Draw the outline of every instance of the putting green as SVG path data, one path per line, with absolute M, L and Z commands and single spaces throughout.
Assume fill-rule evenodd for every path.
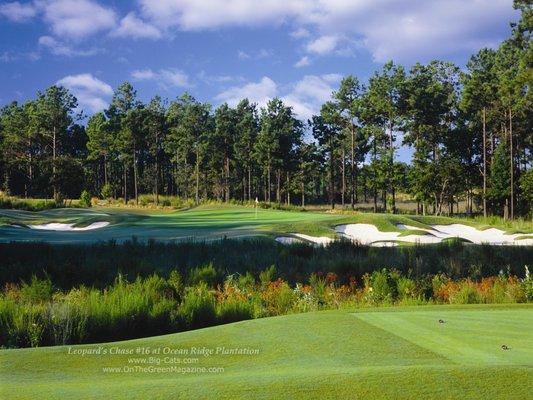
M 471 306 L 455 307 L 437 306 L 381 309 L 362 311 L 332 311 L 259 319 L 176 334 L 100 345 L 67 346 L 35 349 L 0 350 L 0 398 L 13 399 L 83 399 L 166 399 L 211 398 L 298 399 L 378 399 L 383 398 L 406 399 L 420 398 L 443 399 L 530 399 L 533 389 L 533 306 Z M 217 368 L 205 371 L 187 372 L 155 369 L 172 367 L 195 368 Z M 222 354 L 229 349 L 239 349 L 247 354 Z M 100 349 L 100 354 L 80 354 L 85 351 Z M 109 353 L 133 351 L 133 355 Z M 511 350 L 502 350 L 501 344 L 506 344 Z M 163 354 L 173 348 L 175 354 Z

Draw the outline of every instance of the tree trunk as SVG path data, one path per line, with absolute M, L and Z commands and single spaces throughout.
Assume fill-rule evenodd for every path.
M 29 161 L 28 164 L 28 175 L 29 179 L 28 186 L 28 195 L 31 196 L 32 192 L 33 174 L 33 168 L 32 163 L 33 163 L 31 151 L 30 149 L 28 156 Z M 27 147 L 31 148 L 31 142 L 28 143 L 29 146 Z
M 280 187 L 281 181 L 281 172 L 278 168 L 276 171 L 276 201 L 279 205 L 281 202 L 281 194 L 280 190 L 281 186 Z
M 196 153 L 195 172 L 196 179 L 195 190 L 195 202 L 197 206 L 199 203 L 199 152 L 197 149 Z
M 290 188 L 290 172 L 287 172 L 286 180 L 287 186 L 287 205 L 289 205 L 290 207 L 291 201 L 290 193 L 291 195 Z
M 487 185 L 487 181 L 486 177 L 487 177 L 486 142 L 486 109 L 484 106 L 483 111 L 483 209 L 484 217 L 487 218 L 487 202 L 486 193 Z
M 376 154 L 376 140 L 374 137 L 373 146 L 373 162 L 374 166 L 373 171 L 373 193 L 374 209 L 374 213 L 377 213 L 377 183 L 376 185 L 377 175 L 375 170 Z
M 342 156 L 341 162 L 342 162 L 341 166 L 342 178 L 342 186 L 341 201 L 342 207 L 344 210 L 345 202 L 346 183 L 345 164 L 346 166 L 345 159 L 345 149 L 343 144 L 342 149 L 342 153 L 341 158 Z
M 154 184 L 155 188 L 155 204 L 158 205 L 159 203 L 159 164 L 156 160 L 155 169 L 155 180 Z
M 514 172 L 513 139 L 513 134 L 512 130 L 513 126 L 512 121 L 512 112 L 509 108 L 509 127 L 510 149 L 510 220 L 514 219 Z
M 107 162 L 107 154 L 104 154 L 104 184 L 107 185 L 108 183 L 108 179 Z
M 229 179 L 230 167 L 229 156 L 228 158 L 226 154 L 225 159 L 225 202 L 229 202 L 230 198 L 230 186 Z
M 394 172 L 394 154 L 393 131 L 393 123 L 391 118 L 389 126 L 389 138 L 390 154 L 390 158 L 389 163 L 390 161 L 388 176 L 389 174 L 389 183 L 391 190 L 391 210 L 394 215 L 396 213 L 395 194 L 395 187 L 391 176 Z
M 127 205 L 128 199 L 127 194 L 128 196 L 127 189 L 127 165 L 125 161 L 124 163 L 124 201 L 125 205 Z
M 267 191 L 268 203 L 272 202 L 271 201 L 271 166 L 269 162 L 267 169 L 268 176 L 267 177 L 268 180 L 267 185 Z
M 137 206 L 138 204 L 138 184 L 137 167 L 136 150 L 134 145 L 133 154 L 133 162 L 134 182 L 134 188 L 135 202 Z
M 159 189 L 160 167 L 157 155 L 156 157 L 155 174 L 155 204 L 158 205 L 159 203 Z
M 251 197 L 251 168 L 249 165 L 248 170 L 248 198 L 250 201 Z
M 305 185 L 302 179 L 301 186 L 301 203 L 303 209 L 305 206 Z
M 53 154 L 52 166 L 53 184 L 53 194 L 54 202 L 58 200 L 57 186 L 56 167 L 56 128 L 54 124 L 53 131 L 53 144 L 52 148 Z
M 330 144 L 330 163 L 329 161 L 330 167 L 330 175 L 329 179 L 330 183 L 330 197 L 331 209 L 335 208 L 335 193 L 334 185 L 335 187 L 334 178 L 334 164 L 333 147 L 331 143 Z
M 351 162 L 350 171 L 351 193 L 351 199 L 350 197 L 351 209 L 354 210 L 355 208 L 355 192 L 356 192 L 355 188 L 356 184 L 355 175 L 355 138 L 354 125 L 352 122 L 351 127 Z

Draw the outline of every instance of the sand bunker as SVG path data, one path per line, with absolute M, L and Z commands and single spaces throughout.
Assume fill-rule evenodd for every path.
M 298 243 L 302 243 L 302 240 L 299 239 L 294 237 L 284 236 L 280 236 L 282 237 L 276 237 L 275 240 L 280 243 L 285 244 L 291 244 Z
M 85 231 L 97 229 L 105 227 L 109 225 L 109 222 L 105 221 L 100 222 L 94 222 L 87 226 L 83 227 L 74 227 L 75 224 L 57 223 L 52 223 L 36 225 L 28 225 L 29 228 L 38 230 L 57 231 L 62 231 L 66 232 L 71 231 Z
M 427 244 L 441 242 L 440 238 L 430 235 L 416 235 L 400 236 L 401 232 L 380 232 L 376 226 L 369 224 L 349 224 L 347 225 L 340 225 L 336 227 L 336 230 L 340 235 L 365 245 L 379 246 L 382 247 L 387 245 L 384 243 L 398 242 L 421 243 Z M 392 244 L 388 244 L 389 247 Z
M 309 241 L 315 244 L 320 245 L 325 245 L 331 243 L 334 239 L 327 237 L 317 237 L 303 234 L 293 233 L 290 234 L 294 236 L 287 236 L 277 237 L 275 240 L 283 244 L 300 243 L 304 241 Z
M 428 232 L 424 235 L 413 235 L 401 236 L 400 232 L 383 232 L 378 230 L 376 226 L 369 224 L 349 224 L 336 226 L 336 230 L 340 235 L 365 245 L 384 247 L 394 245 L 394 243 L 404 242 L 425 244 L 438 243 L 445 239 L 456 238 L 461 238 L 477 244 L 506 245 L 533 245 L 533 235 L 515 234 L 506 234 L 504 231 L 494 228 L 483 230 L 479 230 L 473 227 L 462 224 L 440 225 L 432 225 L 431 228 L 421 228 L 414 226 L 399 224 L 396 226 L 403 230 L 415 230 Z M 516 239 L 525 236 L 528 238 L 522 239 Z
M 447 237 L 457 237 L 466 239 L 477 244 L 484 244 L 482 243 L 497 245 L 533 245 L 533 236 L 521 234 L 507 234 L 503 231 L 495 228 L 491 228 L 484 230 L 479 230 L 470 226 L 459 224 L 452 224 L 450 225 L 432 225 L 432 228 L 441 234 L 449 235 Z M 532 237 L 529 239 L 516 240 L 517 237 L 522 237 L 527 236 Z

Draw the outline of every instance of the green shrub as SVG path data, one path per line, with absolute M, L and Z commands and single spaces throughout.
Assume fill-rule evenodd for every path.
M 254 308 L 253 304 L 248 301 L 243 299 L 232 298 L 222 302 L 218 304 L 217 309 L 217 319 L 219 323 L 229 323 L 244 320 L 250 319 L 254 317 Z
M 522 285 L 525 299 L 529 302 L 533 301 L 533 277 L 532 277 L 528 266 L 525 266 L 525 275 L 524 279 L 522 279 L 521 283 Z
M 312 273 L 309 279 L 309 283 L 311 287 L 313 296 L 316 300 L 320 306 L 325 304 L 327 300 L 326 299 L 326 292 L 327 286 L 326 279 L 319 277 L 314 273 Z
M 85 190 L 84 189 L 81 193 L 79 202 L 80 206 L 89 208 L 92 204 L 91 203 L 91 195 L 89 191 Z
M 183 280 L 181 274 L 176 270 L 172 270 L 169 275 L 167 281 L 173 291 L 173 293 L 177 299 L 180 299 L 183 293 L 184 287 Z
M 50 279 L 40 279 L 35 276 L 32 276 L 30 283 L 23 282 L 20 291 L 20 300 L 30 303 L 42 303 L 48 301 L 52 298 L 53 292 L 53 287 L 52 283 Z
M 263 305 L 263 314 L 266 316 L 273 316 L 286 314 L 292 310 L 297 298 L 296 294 L 286 282 L 280 280 L 269 283 L 261 294 Z
M 242 290 L 246 291 L 252 289 L 256 282 L 255 283 L 255 278 L 250 272 L 246 272 L 246 274 L 242 275 L 240 275 L 237 282 L 237 286 Z
M 100 194 L 102 199 L 109 199 L 113 197 L 113 193 L 112 186 L 108 183 L 103 185 Z
M 180 312 L 187 324 L 188 328 L 192 329 L 210 326 L 215 324 L 216 320 L 216 316 L 215 299 L 213 294 L 210 290 L 205 282 L 202 282 L 196 286 L 187 288 L 182 302 L 180 306 Z
M 189 274 L 188 280 L 188 284 L 192 286 L 198 285 L 203 282 L 204 283 L 211 287 L 215 287 L 219 283 L 221 283 L 222 278 L 221 274 L 217 271 L 211 263 L 204 266 L 192 269 Z
M 474 286 L 468 281 L 463 281 L 459 290 L 451 295 L 450 294 L 449 302 L 452 304 L 473 304 L 482 303 L 480 295 Z
M 262 271 L 259 275 L 259 279 L 262 285 L 264 286 L 271 282 L 275 279 L 277 273 L 276 269 L 274 265 L 271 265 L 271 266 Z
M 400 276 L 396 281 L 397 287 L 398 296 L 400 300 L 413 299 L 418 296 L 416 282 L 412 279 L 405 277 Z
M 365 286 L 367 290 L 367 299 L 371 304 L 380 303 L 390 304 L 397 298 L 397 292 L 396 283 L 388 270 L 385 268 L 379 271 L 375 271 L 365 278 Z

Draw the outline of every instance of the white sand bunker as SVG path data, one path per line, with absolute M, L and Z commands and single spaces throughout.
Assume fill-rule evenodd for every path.
M 484 230 L 479 230 L 473 227 L 461 224 L 453 224 L 449 225 L 432 225 L 433 230 L 429 230 L 432 233 L 436 231 L 449 237 L 457 237 L 466 239 L 474 243 L 481 244 L 483 243 L 495 245 L 533 245 L 533 236 L 521 234 L 507 234 L 503 231 L 495 228 L 491 228 Z M 527 236 L 531 238 L 517 240 L 518 237 L 523 237 Z
M 325 245 L 331 243 L 334 239 L 327 237 L 318 237 L 302 234 L 295 233 L 291 233 L 292 236 L 285 236 L 277 237 L 275 240 L 283 244 L 301 243 L 304 241 L 308 241 L 318 245 Z
M 401 232 L 380 232 L 376 226 L 369 224 L 349 224 L 347 225 L 340 225 L 336 227 L 336 231 L 343 236 L 350 239 L 365 245 L 380 246 L 380 247 L 391 246 L 391 242 L 427 243 L 437 243 L 441 241 L 440 238 L 430 235 L 414 235 L 400 236 Z
M 403 230 L 415 230 L 428 232 L 426 235 L 414 235 L 400 236 L 400 232 L 383 232 L 378 230 L 376 226 L 368 224 L 351 224 L 337 226 L 336 231 L 342 235 L 350 239 L 366 245 L 377 246 L 384 246 L 392 242 L 405 242 L 425 244 L 438 243 L 445 239 L 454 238 L 462 238 L 476 244 L 507 245 L 533 245 L 533 236 L 530 238 L 517 240 L 518 237 L 529 236 L 522 234 L 507 234 L 503 231 L 495 228 L 491 228 L 486 230 L 481 230 L 462 224 L 440 225 L 432 225 L 431 228 L 421 228 L 414 226 L 400 224 L 396 226 Z
M 59 231 L 85 231 L 97 229 L 105 227 L 109 225 L 109 222 L 105 221 L 95 222 L 87 226 L 83 227 L 74 227 L 75 224 L 57 223 L 52 223 L 36 225 L 28 225 L 29 228 L 38 230 Z

